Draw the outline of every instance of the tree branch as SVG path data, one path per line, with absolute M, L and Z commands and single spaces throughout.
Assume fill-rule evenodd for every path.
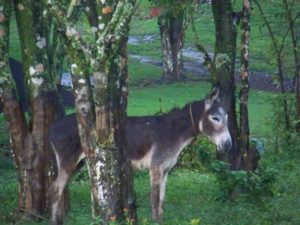
M 195 47 L 196 47 L 198 51 L 202 52 L 204 55 L 204 57 L 205 61 L 204 63 L 208 68 L 210 72 L 213 66 L 213 62 L 209 54 L 202 44 L 200 43 L 200 39 L 195 25 L 194 12 L 194 10 L 192 6 L 191 5 L 189 12 L 190 10 L 190 17 L 192 30 L 194 35 L 195 43 Z

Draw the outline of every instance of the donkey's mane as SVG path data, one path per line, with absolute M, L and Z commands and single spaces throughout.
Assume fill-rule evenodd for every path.
M 182 107 L 175 107 L 164 113 L 160 115 L 157 116 L 164 116 L 172 114 L 176 114 L 186 110 L 189 110 L 190 106 L 192 111 L 193 110 L 194 112 L 195 108 L 198 112 L 199 109 L 198 108 L 201 104 L 202 102 L 203 104 L 203 100 L 197 100 L 199 101 L 195 101 L 187 103 Z

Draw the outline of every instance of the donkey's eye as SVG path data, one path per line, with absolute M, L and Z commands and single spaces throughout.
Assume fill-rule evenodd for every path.
M 217 122 L 220 122 L 220 119 L 218 117 L 214 116 L 213 115 L 212 120 L 213 120 Z

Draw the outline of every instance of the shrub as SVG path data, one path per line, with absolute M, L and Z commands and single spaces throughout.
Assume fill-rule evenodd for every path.
M 192 144 L 187 147 L 186 148 L 181 156 L 179 160 L 179 166 L 186 167 L 184 168 L 202 171 L 207 169 L 213 160 L 215 160 L 216 155 L 215 150 L 215 146 L 209 142 L 209 140 L 205 138 L 199 138 L 201 139 L 196 139 L 196 141 Z
M 276 181 L 277 173 L 274 169 L 270 168 L 259 167 L 256 172 L 242 170 L 234 171 L 229 170 L 229 164 L 221 161 L 216 161 L 212 163 L 212 169 L 216 174 L 216 178 L 220 188 L 220 194 L 219 199 L 224 201 L 227 200 L 233 200 L 239 197 L 245 198 L 252 201 L 261 201 L 263 197 L 268 197 L 273 196 L 273 185 Z

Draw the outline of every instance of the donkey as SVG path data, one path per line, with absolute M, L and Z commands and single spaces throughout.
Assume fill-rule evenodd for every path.
M 128 117 L 126 123 L 126 135 L 128 146 L 126 153 L 126 157 L 130 160 L 133 167 L 139 169 L 150 169 L 151 197 L 152 212 L 153 222 L 162 223 L 163 204 L 167 179 L 169 171 L 175 166 L 179 155 L 186 146 L 201 133 L 206 136 L 217 146 L 217 150 L 222 151 L 230 149 L 232 144 L 230 135 L 227 124 L 227 115 L 220 104 L 219 93 L 219 88 L 214 88 L 210 93 L 207 98 L 201 101 L 197 101 L 187 104 L 181 109 L 175 109 L 168 113 L 158 116 L 150 116 Z M 51 220 L 53 225 L 62 224 L 64 214 L 63 209 L 63 202 L 62 195 L 70 177 L 81 163 L 80 162 L 86 157 L 81 148 L 77 127 L 77 123 L 75 115 L 70 115 L 54 123 L 49 130 L 49 141 L 56 158 L 57 166 L 57 177 L 52 184 L 51 190 L 52 210 Z

